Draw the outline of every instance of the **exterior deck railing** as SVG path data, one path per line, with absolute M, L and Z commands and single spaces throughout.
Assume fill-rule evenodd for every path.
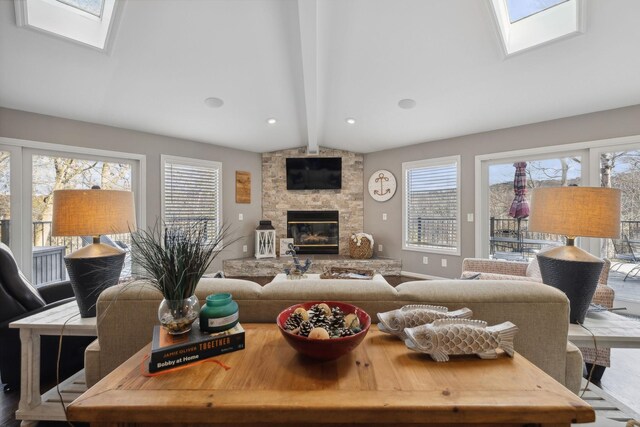
M 526 258 L 530 254 L 540 249 L 544 246 L 557 244 L 562 240 L 560 236 L 544 233 L 528 232 L 528 220 L 525 218 L 521 219 L 520 226 L 520 235 L 518 235 L 518 228 L 517 219 L 511 218 L 500 218 L 490 217 L 490 252 L 492 256 L 498 252 L 507 253 L 520 253 L 522 257 Z M 632 240 L 640 240 L 640 221 L 634 221 L 626 220 L 621 222 L 621 234 L 626 236 Z

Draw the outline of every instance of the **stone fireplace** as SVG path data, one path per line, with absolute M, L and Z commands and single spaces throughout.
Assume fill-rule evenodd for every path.
M 262 199 L 263 219 L 271 220 L 276 232 L 276 237 L 279 253 L 279 239 L 289 236 L 287 211 L 333 211 L 338 213 L 338 252 L 332 252 L 341 255 L 349 255 L 349 236 L 353 233 L 362 232 L 364 219 L 363 210 L 364 204 L 363 159 L 361 154 L 351 152 L 320 147 L 319 157 L 342 157 L 342 188 L 329 190 L 287 190 L 286 181 L 286 157 L 303 157 L 307 155 L 305 148 L 290 149 L 262 154 Z
M 294 238 L 294 245 L 299 247 L 298 254 L 339 254 L 339 215 L 338 211 L 287 211 L 287 238 Z

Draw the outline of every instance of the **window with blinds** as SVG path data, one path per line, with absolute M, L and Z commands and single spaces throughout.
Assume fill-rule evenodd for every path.
M 403 226 L 404 232 L 403 249 L 445 253 L 459 255 L 460 251 L 459 238 L 459 170 L 460 156 L 403 163 L 404 196 L 403 211 Z
M 206 228 L 207 236 L 215 238 L 221 226 L 221 163 L 217 162 L 169 156 L 162 156 L 163 174 L 163 185 L 162 214 L 164 221 L 168 224 L 177 225 L 201 222 Z

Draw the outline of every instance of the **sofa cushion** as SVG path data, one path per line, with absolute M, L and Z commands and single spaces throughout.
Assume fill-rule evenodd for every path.
M 234 299 L 247 300 L 252 300 L 259 299 L 262 291 L 262 286 L 254 282 L 240 279 L 220 278 L 202 278 L 199 282 L 195 292 L 202 304 L 206 301 L 206 296 L 216 293 L 231 293 Z
M 526 277 L 534 278 L 539 279 L 541 282 L 542 280 L 541 274 L 537 258 L 538 257 L 534 257 L 529 263 L 526 270 Z
M 313 279 L 273 281 L 263 287 L 262 298 L 269 299 L 291 300 L 297 302 L 320 300 L 334 301 L 367 300 L 373 301 L 394 299 L 397 295 L 396 289 L 387 283 L 382 276 L 376 275 L 373 280 L 343 279 Z

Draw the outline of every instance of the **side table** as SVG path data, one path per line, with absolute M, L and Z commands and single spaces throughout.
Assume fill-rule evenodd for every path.
M 96 318 L 81 318 L 76 301 L 70 302 L 13 322 L 8 326 L 20 329 L 21 351 L 21 386 L 19 406 L 16 412 L 16 419 L 22 420 L 21 426 L 35 426 L 38 420 L 65 421 L 66 417 L 56 387 L 40 396 L 40 359 L 41 355 L 40 338 L 43 335 L 84 336 L 97 336 Z M 59 386 L 64 403 L 69 403 L 86 391 L 86 384 L 84 378 L 84 369 L 62 382 Z M 57 355 L 44 355 L 44 357 L 57 357 Z
M 640 321 L 607 311 L 600 312 L 588 313 L 584 321 L 584 329 L 581 325 L 573 324 L 569 324 L 568 340 L 577 346 L 584 347 L 594 347 L 594 335 L 596 346 L 604 348 L 640 348 Z M 589 331 L 593 333 L 593 337 Z

